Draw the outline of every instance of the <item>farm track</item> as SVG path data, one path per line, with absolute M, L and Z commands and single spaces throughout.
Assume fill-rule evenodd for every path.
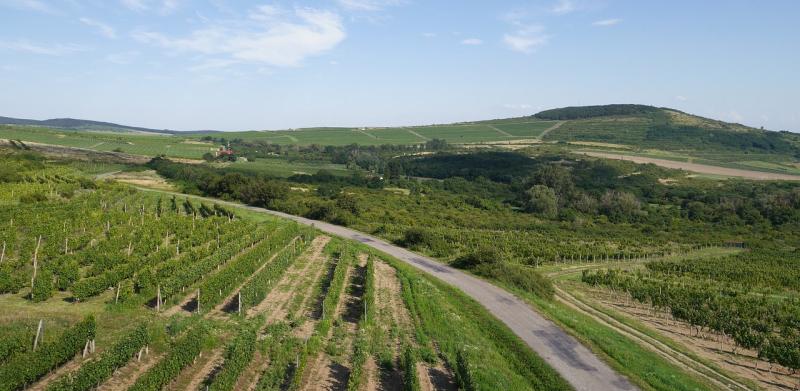
M 408 128 L 404 128 L 407 132 L 419 138 L 424 141 L 430 141 L 430 138 L 424 136 L 413 130 Z
M 212 201 L 224 205 L 285 218 L 306 225 L 312 226 L 324 232 L 344 238 L 357 241 L 385 253 L 457 288 L 481 304 L 520 338 L 573 387 L 578 391 L 631 390 L 638 389 L 624 377 L 620 375 L 588 349 L 554 323 L 541 315 L 523 300 L 497 286 L 429 258 L 391 244 L 379 238 L 344 227 L 275 211 L 209 198 L 144 188 L 139 188 L 144 191 L 156 192 Z
M 709 381 L 721 389 L 752 390 L 750 387 L 731 378 L 725 374 L 661 342 L 595 309 L 581 300 L 561 289 L 556 286 L 556 296 L 558 300 L 579 312 L 612 329 L 644 347 L 658 354 L 674 364 Z
M 507 132 L 500 129 L 493 125 L 487 125 L 487 127 L 491 128 L 491 129 L 496 131 L 502 135 L 508 137 L 515 137 L 515 136 Z
M 735 177 L 739 177 L 754 180 L 791 180 L 796 181 L 800 180 L 800 176 L 795 175 L 774 173 L 741 169 L 730 168 L 687 162 L 628 155 L 600 152 L 582 151 L 581 154 L 594 157 L 629 161 L 640 164 L 653 164 L 667 168 L 683 170 L 697 173 Z
M 541 140 L 543 140 L 546 135 L 555 130 L 561 127 L 567 121 L 560 121 L 558 122 L 552 126 L 544 130 L 537 138 Z

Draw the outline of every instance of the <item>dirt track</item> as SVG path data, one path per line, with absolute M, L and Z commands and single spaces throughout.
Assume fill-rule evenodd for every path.
M 351 229 L 280 212 L 202 197 L 188 196 L 193 198 L 210 200 L 217 203 L 281 217 L 315 227 L 327 233 L 360 242 L 386 253 L 458 288 L 481 304 L 491 313 L 504 323 L 578 391 L 631 390 L 637 389 L 626 378 L 618 374 L 583 345 L 552 322 L 533 310 L 528 304 L 505 290 L 458 270 L 375 237 Z M 145 191 L 152 191 L 187 196 L 182 194 L 139 188 Z
M 636 163 L 643 164 L 651 163 L 662 167 L 689 171 L 697 173 L 737 177 L 756 180 L 800 180 L 800 176 L 793 175 L 729 168 L 693 163 L 653 158 L 627 155 L 599 152 L 586 152 L 579 153 L 589 156 L 610 159 L 624 160 Z

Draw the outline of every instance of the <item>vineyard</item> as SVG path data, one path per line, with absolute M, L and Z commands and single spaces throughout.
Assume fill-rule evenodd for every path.
M 253 219 L 227 206 L 143 192 L 111 182 L 95 181 L 78 170 L 23 157 L 3 156 L 15 168 L 16 176 L 2 184 L 0 218 L 0 363 L 0 390 L 172 390 L 185 389 L 234 390 L 321 389 L 375 390 L 396 387 L 409 390 L 494 389 L 569 389 L 569 385 L 497 320 L 461 293 L 372 250 L 277 218 Z

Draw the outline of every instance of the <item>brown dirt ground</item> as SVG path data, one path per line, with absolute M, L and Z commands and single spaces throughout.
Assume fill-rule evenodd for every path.
M 315 238 L 308 249 L 301 256 L 287 271 L 269 293 L 263 302 L 250 310 L 246 316 L 250 317 L 262 313 L 268 313 L 265 325 L 276 322 L 286 317 L 286 312 L 282 310 L 297 292 L 296 288 L 301 282 L 299 277 L 305 277 L 310 269 L 315 265 L 321 269 L 326 258 L 323 252 L 324 248 L 330 240 L 330 237 L 322 235 Z M 234 388 L 236 390 L 254 390 L 258 382 L 260 375 L 269 365 L 268 357 L 263 356 L 261 352 L 257 349 L 251 362 L 240 376 Z M 310 284 L 315 284 L 315 278 Z M 306 292 L 302 294 L 308 295 L 310 293 Z
M 202 383 L 213 371 L 216 367 L 222 364 L 223 360 L 223 348 L 218 348 L 210 352 L 202 352 L 195 363 L 184 369 L 165 389 L 169 391 L 190 390 L 199 390 Z
M 134 358 L 126 365 L 116 371 L 112 377 L 97 388 L 97 391 L 117 391 L 126 390 L 132 386 L 140 376 L 160 361 L 163 355 L 150 354 L 142 356 L 142 360 L 138 361 Z
M 85 362 L 96 357 L 98 352 L 96 352 L 85 359 L 83 359 L 80 353 L 74 358 L 63 365 L 50 372 L 31 386 L 27 388 L 27 390 L 36 391 L 40 391 L 45 390 L 48 385 L 62 376 L 78 369 Z

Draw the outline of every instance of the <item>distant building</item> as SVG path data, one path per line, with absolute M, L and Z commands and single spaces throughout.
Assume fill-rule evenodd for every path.
M 224 145 L 219 147 L 220 148 L 215 151 L 215 156 L 217 157 L 230 156 L 234 155 L 234 151 L 230 148 L 230 144 L 226 145 L 228 146 Z

